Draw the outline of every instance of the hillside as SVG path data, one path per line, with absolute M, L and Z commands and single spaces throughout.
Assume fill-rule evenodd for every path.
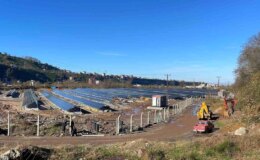
M 24 58 L 12 56 L 8 54 L 0 52 L 0 81 L 4 82 L 13 83 L 17 81 L 24 82 L 28 81 L 33 80 L 43 83 L 49 82 L 50 83 L 59 82 L 63 82 L 68 81 L 69 77 L 73 77 L 76 82 L 83 82 L 81 86 L 85 84 L 91 78 L 96 80 L 100 80 L 102 83 L 101 87 L 129 87 L 132 85 L 138 84 L 148 86 L 153 86 L 166 85 L 168 81 L 160 79 L 151 79 L 131 76 L 123 75 L 125 76 L 119 75 L 103 75 L 95 73 L 73 73 L 73 72 L 55 67 L 46 63 L 42 63 L 41 61 L 31 57 L 24 57 Z M 197 82 L 188 82 L 172 80 L 168 84 L 172 86 L 197 85 L 201 83 Z
M 69 76 L 65 71 L 61 70 L 58 68 L 50 65 L 41 63 L 39 60 L 30 57 L 22 58 L 13 56 L 6 54 L 0 52 L 0 70 L 2 74 L 0 74 L 0 80 L 5 81 L 11 81 L 11 82 L 19 80 L 19 81 L 24 82 L 31 80 L 33 80 L 41 82 L 53 82 L 63 78 L 65 79 Z

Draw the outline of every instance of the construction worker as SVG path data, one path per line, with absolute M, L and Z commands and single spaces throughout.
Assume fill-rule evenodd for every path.
M 230 115 L 234 114 L 234 110 L 236 103 L 234 96 L 232 96 L 228 95 L 230 96 L 225 96 L 224 101 L 225 110 L 227 111 L 229 116 L 232 116 Z

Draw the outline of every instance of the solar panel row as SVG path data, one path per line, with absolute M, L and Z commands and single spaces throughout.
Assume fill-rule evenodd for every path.
M 38 100 L 33 90 L 31 89 L 27 89 L 29 90 L 25 90 L 24 93 L 22 105 L 25 109 L 39 109 L 38 102 Z

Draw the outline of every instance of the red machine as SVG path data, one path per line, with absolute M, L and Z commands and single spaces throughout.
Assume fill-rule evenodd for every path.
M 206 120 L 201 120 L 194 126 L 193 131 L 197 133 L 199 132 L 200 133 L 208 133 L 212 132 L 214 128 L 214 124 L 210 121 Z

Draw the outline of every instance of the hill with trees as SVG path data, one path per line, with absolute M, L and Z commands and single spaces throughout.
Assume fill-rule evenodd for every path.
M 45 83 L 49 84 L 53 84 L 58 83 L 58 84 L 67 86 L 71 85 L 71 87 L 78 87 L 79 85 L 84 87 L 89 81 L 89 79 L 94 80 L 100 81 L 100 87 L 130 87 L 137 84 L 147 86 L 165 86 L 168 82 L 166 80 L 158 79 L 151 79 L 147 78 L 137 77 L 126 75 L 109 75 L 94 73 L 89 73 L 83 72 L 77 73 L 62 69 L 59 68 L 46 63 L 43 63 L 39 60 L 35 58 L 31 57 L 20 57 L 12 56 L 6 53 L 0 52 L 0 82 L 11 84 L 20 83 L 24 83 L 33 80 L 41 84 Z M 197 85 L 201 83 L 197 82 L 186 82 L 182 81 L 170 80 L 168 83 L 171 86 Z M 70 76 L 76 84 L 71 82 Z

